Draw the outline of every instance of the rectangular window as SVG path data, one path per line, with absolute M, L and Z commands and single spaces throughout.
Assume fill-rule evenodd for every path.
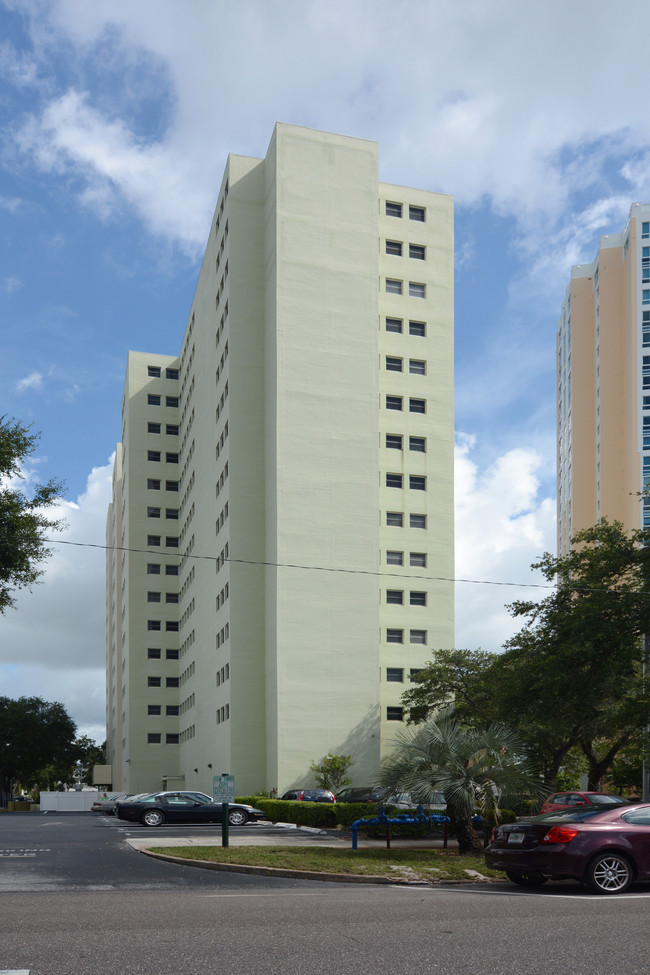
M 401 411 L 403 408 L 403 398 L 399 396 L 386 395 L 386 408 L 390 410 Z
M 161 603 L 161 592 L 147 591 L 147 601 L 150 603 Z
M 426 529 L 426 524 L 427 516 L 424 514 L 410 514 L 410 528 L 419 529 Z
M 179 632 L 179 623 L 176 621 L 166 621 L 165 628 L 166 632 Z
M 165 738 L 166 744 L 179 744 L 179 733 L 167 733 Z
M 161 509 L 159 507 L 147 506 L 147 517 L 154 518 L 160 518 L 161 514 Z
M 385 442 L 388 449 L 395 449 L 402 450 L 403 443 L 403 439 L 402 435 L 386 434 L 386 438 Z
M 410 205 L 409 208 L 409 219 L 420 222 L 425 222 L 425 208 L 420 206 Z
M 413 259 L 425 260 L 426 256 L 426 249 L 424 245 L 410 244 L 409 247 L 409 257 Z
M 153 620 L 149 619 L 147 622 L 147 631 L 161 631 L 161 620 Z
M 403 361 L 401 358 L 392 356 L 386 356 L 385 363 L 385 367 L 387 371 L 403 372 Z
M 401 474 L 393 473 L 386 473 L 386 486 L 392 488 L 402 488 L 403 484 L 403 478 Z
M 404 556 L 402 551 L 396 551 L 390 550 L 386 552 L 386 563 L 390 565 L 395 565 L 402 566 L 404 563 Z
M 166 677 L 166 687 L 179 687 L 179 677 Z
M 147 368 L 147 375 L 152 378 L 161 378 L 161 368 L 156 366 L 149 365 Z
M 418 552 L 410 552 L 409 559 L 411 567 L 417 567 L 426 568 L 427 564 L 427 557 L 426 553 Z
M 401 242 L 397 241 L 390 240 L 386 240 L 386 254 L 396 256 L 402 256 L 402 252 L 403 246 Z
M 409 282 L 409 296 L 415 298 L 420 298 L 422 299 L 426 298 L 426 285 L 423 283 Z
M 409 677 L 411 681 L 414 681 L 419 674 L 421 673 L 423 668 L 411 668 L 409 672 Z
M 422 360 L 410 359 L 409 362 L 409 373 L 416 375 L 426 375 L 426 361 Z
M 166 424 L 166 435 L 179 435 L 179 426 L 175 424 Z
M 147 450 L 147 460 L 150 462 L 161 462 L 161 452 L 159 451 Z
M 409 436 L 409 450 L 413 451 L 422 452 L 426 452 L 426 437 Z
M 179 705 L 166 705 L 166 716 L 172 716 L 179 715 Z
M 385 288 L 386 292 L 390 294 L 402 295 L 403 291 L 403 282 L 399 280 L 393 279 L 386 279 Z
M 650 238 L 650 222 L 642 222 L 642 238 Z
M 409 334 L 413 336 L 426 337 L 426 323 L 417 321 L 409 321 Z
M 399 590 L 386 590 L 386 600 L 387 604 L 396 605 L 403 605 L 403 591 Z
M 172 452 L 166 452 L 166 463 L 172 463 L 179 464 L 179 454 Z
M 179 544 L 178 537 L 166 536 L 165 543 L 166 547 L 172 547 L 177 548 Z
M 426 402 L 424 399 L 414 398 L 409 398 L 409 410 L 410 412 L 423 414 L 426 413 Z
M 398 527 L 403 527 L 403 512 L 392 512 L 390 511 L 386 513 L 386 522 L 387 526 Z
M 179 520 L 179 510 L 172 508 L 166 508 L 166 512 L 165 515 L 166 519 L 175 520 Z
M 150 547 L 161 546 L 161 536 L 155 535 L 147 535 L 147 546 Z
M 179 576 L 179 565 L 173 565 L 167 564 L 165 568 L 165 574 L 168 576 Z
M 170 407 L 177 408 L 179 405 L 179 397 L 173 396 L 166 396 L 165 401 L 165 406 Z
M 385 211 L 387 216 L 402 218 L 402 205 L 401 203 L 386 201 L 386 206 Z
M 147 738 L 147 742 L 151 744 L 154 743 L 161 743 L 161 733 L 148 733 Z
M 161 659 L 161 648 L 148 648 L 147 655 L 148 659 Z
M 402 333 L 403 329 L 403 320 L 396 318 L 391 318 L 387 317 L 385 321 L 386 332 Z
M 410 591 L 410 605 L 417 606 L 426 606 L 427 602 L 427 593 L 422 591 Z
M 413 644 L 424 645 L 427 641 L 427 630 L 413 629 L 410 632 L 410 643 Z
M 161 405 L 161 396 L 156 394 L 147 394 L 147 404 L 150 405 L 157 406 Z
M 160 490 L 161 486 L 161 480 L 157 479 L 147 479 L 147 490 Z
M 168 604 L 179 604 L 179 597 L 178 593 L 167 592 L 166 595 L 165 602 Z
M 161 564 L 147 563 L 147 574 L 161 575 Z
M 165 490 L 175 492 L 179 491 L 179 482 L 176 480 L 165 480 Z
M 404 672 L 402 668 L 386 668 L 386 680 L 389 682 L 397 682 L 402 683 L 404 680 Z
M 179 370 L 175 368 L 166 368 L 166 378 L 169 379 L 178 380 L 179 376 Z
M 162 711 L 161 705 L 148 705 L 147 711 L 148 715 L 161 715 Z
M 386 716 L 388 721 L 403 721 L 403 707 L 388 706 L 386 710 Z
M 403 644 L 403 630 L 394 628 L 388 628 L 386 632 L 386 639 L 388 643 Z
M 409 488 L 412 490 L 418 490 L 422 491 L 426 490 L 426 477 L 419 475 L 409 475 Z
M 147 432 L 154 434 L 161 434 L 161 423 L 147 422 Z
M 150 676 L 147 680 L 147 687 L 161 687 L 161 677 L 154 677 Z
M 179 660 L 179 649 L 166 649 L 166 659 L 171 660 Z

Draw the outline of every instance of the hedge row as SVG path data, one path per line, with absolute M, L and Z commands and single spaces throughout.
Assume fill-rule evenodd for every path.
M 309 826 L 330 829 L 338 827 L 349 828 L 352 823 L 362 818 L 372 818 L 378 814 L 381 804 L 373 803 L 318 803 L 299 801 L 285 801 L 258 796 L 237 797 L 236 802 L 252 805 L 262 810 L 272 822 L 289 822 L 301 826 Z M 384 806 L 388 815 L 399 815 L 403 810 L 393 806 Z

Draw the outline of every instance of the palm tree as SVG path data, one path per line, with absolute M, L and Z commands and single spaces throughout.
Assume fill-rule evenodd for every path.
M 493 725 L 484 729 L 467 728 L 451 717 L 437 721 L 428 721 L 398 735 L 395 749 L 383 764 L 380 776 L 381 785 L 391 792 L 409 792 L 415 802 L 425 804 L 432 801 L 434 792 L 443 791 L 449 815 L 455 828 L 461 854 L 481 853 L 481 843 L 472 825 L 472 817 L 477 810 L 483 814 L 491 814 L 498 821 L 501 806 L 525 794 L 537 794 L 539 781 L 532 776 L 526 762 L 522 741 L 514 732 L 502 725 Z

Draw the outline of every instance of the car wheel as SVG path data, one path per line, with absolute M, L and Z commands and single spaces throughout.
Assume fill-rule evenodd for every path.
M 154 827 L 162 825 L 165 821 L 164 814 L 158 810 L 154 809 L 151 809 L 142 814 L 141 820 L 142 824 L 149 827 Z
M 537 887 L 542 885 L 546 882 L 548 878 L 541 874 L 533 873 L 518 873 L 510 871 L 506 871 L 506 875 L 511 882 L 523 887 Z
M 598 893 L 616 894 L 625 891 L 633 881 L 633 869 L 631 864 L 625 856 L 617 853 L 602 853 L 592 860 L 585 873 L 584 880 L 589 888 Z
M 228 818 L 229 824 L 233 826 L 239 826 L 247 824 L 248 818 L 247 813 L 241 809 L 232 809 L 229 811 Z

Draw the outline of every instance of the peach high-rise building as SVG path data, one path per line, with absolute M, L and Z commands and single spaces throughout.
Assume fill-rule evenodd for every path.
M 622 522 L 629 530 L 650 524 L 650 504 L 637 495 L 650 481 L 650 204 L 633 204 L 624 232 L 601 237 L 597 258 L 591 264 L 574 266 L 564 301 L 557 336 L 558 552 L 567 553 L 574 533 L 595 524 L 601 517 Z

